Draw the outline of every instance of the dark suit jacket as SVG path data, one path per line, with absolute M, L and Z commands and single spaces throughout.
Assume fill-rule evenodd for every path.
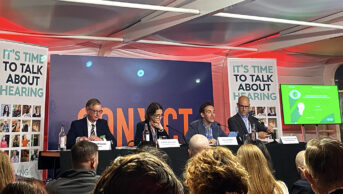
M 302 179 L 300 179 L 296 181 L 293 185 L 290 190 L 290 194 L 314 194 L 314 192 L 312 190 L 310 183 L 304 178 Z
M 142 142 L 143 138 L 143 133 L 146 122 L 148 124 L 148 128 L 150 136 L 150 141 L 154 140 L 153 139 L 150 126 L 147 121 L 144 121 L 137 123 L 136 127 L 136 131 L 134 141 L 134 145 L 137 146 Z M 162 136 L 167 136 L 165 137 L 169 138 L 169 136 L 165 130 L 164 130 L 161 132 L 160 133 L 158 129 L 157 132 L 157 138 L 158 138 Z
M 240 140 L 243 140 L 244 135 L 249 133 L 248 132 L 247 129 L 243 120 L 239 114 L 238 112 L 237 114 L 232 117 L 228 119 L 228 126 L 230 131 L 237 131 L 238 133 L 238 137 L 242 139 Z M 249 115 L 248 119 L 250 123 L 251 124 L 255 124 L 255 127 L 257 132 L 262 131 L 266 131 L 266 127 L 262 124 L 260 123 L 258 119 L 250 115 Z M 244 142 L 239 142 L 242 143 Z
M 77 137 L 81 137 L 83 136 L 88 137 L 87 117 L 84 118 L 79 120 L 74 120 L 72 123 L 67 135 L 67 149 L 71 149 L 71 148 L 75 143 Z M 98 137 L 105 135 L 106 140 L 111 141 L 112 141 L 112 148 L 116 147 L 116 140 L 112 134 L 111 133 L 109 129 L 107 121 L 103 119 L 98 119 L 96 123 L 96 133 Z
M 194 121 L 189 125 L 189 128 L 185 136 L 187 141 L 188 143 L 193 135 L 198 134 L 206 135 L 206 130 L 203 124 L 202 118 L 198 120 Z M 227 135 L 221 128 L 219 124 L 215 121 L 216 122 L 211 123 L 212 133 L 214 139 L 216 139 L 219 137 L 227 137 Z

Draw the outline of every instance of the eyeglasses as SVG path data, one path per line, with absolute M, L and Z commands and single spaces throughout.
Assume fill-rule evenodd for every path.
M 94 113 L 96 114 L 100 114 L 103 113 L 103 110 L 98 110 L 88 109 L 90 110 Z
M 249 109 L 250 105 L 249 106 L 245 106 L 240 104 L 238 104 L 239 108 L 245 109 Z
M 163 114 L 154 114 L 153 117 L 158 118 L 163 118 Z

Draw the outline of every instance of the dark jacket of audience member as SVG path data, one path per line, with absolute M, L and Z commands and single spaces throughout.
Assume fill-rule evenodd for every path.
M 49 183 L 45 187 L 49 194 L 74 194 L 81 193 L 83 194 L 92 193 L 95 184 L 99 176 L 96 175 L 96 170 L 98 163 L 98 149 L 97 145 L 91 142 L 87 141 L 80 141 L 73 146 L 71 151 L 72 155 L 73 169 L 67 171 L 62 174 L 60 178 Z
M 96 194 L 100 193 L 103 194 L 110 194 L 114 193 L 119 194 L 147 194 L 145 193 L 154 194 L 183 194 L 183 187 L 180 181 L 176 177 L 173 172 L 167 164 L 151 154 L 147 153 L 140 153 L 117 158 L 110 167 L 109 167 L 104 171 L 96 185 L 93 193 Z

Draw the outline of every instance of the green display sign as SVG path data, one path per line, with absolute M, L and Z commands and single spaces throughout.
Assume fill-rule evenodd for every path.
M 340 104 L 339 103 L 338 90 L 337 86 L 333 85 L 291 85 L 281 84 L 281 95 L 283 112 L 283 116 L 284 124 L 340 124 L 341 122 Z

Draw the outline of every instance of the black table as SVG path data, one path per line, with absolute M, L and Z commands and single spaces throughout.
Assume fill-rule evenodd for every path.
M 287 145 L 281 144 L 267 144 L 266 146 L 270 153 L 273 162 L 273 166 L 275 171 L 275 175 L 276 179 L 281 180 L 285 182 L 289 188 L 299 177 L 296 169 L 295 162 L 295 157 L 298 152 L 305 149 L 305 143 L 301 143 L 297 144 L 291 144 Z M 170 159 L 170 165 L 174 172 L 178 177 L 182 177 L 185 165 L 189 157 L 187 150 L 187 146 L 182 146 L 179 148 L 167 148 L 161 149 L 167 153 Z M 99 163 L 97 173 L 100 174 L 107 168 L 116 157 L 120 156 L 124 156 L 135 152 L 135 150 L 129 149 L 118 149 L 110 151 L 99 151 Z M 71 168 L 71 151 L 60 151 L 60 163 L 61 173 Z M 226 146 L 235 154 L 240 146 Z

